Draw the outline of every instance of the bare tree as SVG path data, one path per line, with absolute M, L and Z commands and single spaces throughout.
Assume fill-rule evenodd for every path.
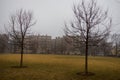
M 21 55 L 20 62 L 20 67 L 23 67 L 23 61 L 24 47 L 25 43 L 24 43 L 26 36 L 29 32 L 30 31 L 30 27 L 34 25 L 35 23 L 33 20 L 33 16 L 32 12 L 23 10 L 24 9 L 21 9 L 17 11 L 16 14 L 11 15 L 10 17 L 9 24 L 9 28 L 8 33 L 13 41 L 14 39 L 16 43 L 20 48 L 21 53 L 20 51 Z
M 92 42 L 96 44 L 94 45 L 96 45 L 108 35 L 110 31 L 111 22 L 112 22 L 110 18 L 108 18 L 108 14 L 107 12 L 109 11 L 102 11 L 102 9 L 98 6 L 97 5 L 97 4 L 95 0 L 90 0 L 90 2 L 86 3 L 85 0 L 81 0 L 83 1 L 79 4 L 78 5 L 74 5 L 73 10 L 75 16 L 73 21 L 70 22 L 70 25 L 66 24 L 65 25 L 65 32 L 66 36 L 70 37 L 73 36 L 75 37 L 73 38 L 79 41 L 77 42 L 81 42 L 85 44 L 85 70 L 84 74 L 87 75 L 88 75 L 88 49 L 91 44 L 88 43 Z

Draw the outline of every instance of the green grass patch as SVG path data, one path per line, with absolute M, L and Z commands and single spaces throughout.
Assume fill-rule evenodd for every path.
M 18 54 L 3 54 L 1 55 L 0 56 L 0 80 L 120 80 L 120 58 L 101 57 L 89 57 L 89 71 L 95 73 L 95 75 L 91 76 L 84 76 L 76 74 L 84 71 L 84 58 L 83 56 L 65 55 L 50 55 L 32 54 L 25 54 L 24 57 L 24 66 L 27 66 L 27 68 L 11 68 L 11 66 L 19 66 L 20 55 Z

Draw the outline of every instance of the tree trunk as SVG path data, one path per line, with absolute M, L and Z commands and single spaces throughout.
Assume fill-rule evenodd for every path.
M 86 45 L 85 58 L 85 74 L 89 73 L 88 72 L 88 40 L 86 41 Z
M 24 49 L 23 42 L 22 40 L 21 47 L 21 56 L 20 63 L 20 67 L 23 67 L 23 51 Z
M 87 76 L 88 72 L 88 38 L 89 30 L 87 30 L 86 41 L 85 45 L 86 43 L 85 55 L 85 73 Z M 88 27 L 87 26 L 87 28 L 88 28 Z

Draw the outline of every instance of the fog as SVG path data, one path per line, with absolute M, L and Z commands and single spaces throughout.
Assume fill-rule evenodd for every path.
M 59 36 L 65 35 L 64 34 L 63 30 L 64 28 L 64 22 L 68 22 L 72 20 L 73 18 L 73 11 L 72 13 L 73 4 L 77 4 L 81 1 L 79 0 L 0 0 L 0 27 L 3 32 L 4 32 L 4 25 L 7 25 L 9 20 L 10 15 L 15 13 L 16 11 L 17 10 L 23 8 L 21 9 L 30 10 L 34 13 L 34 18 L 37 22 L 36 25 L 32 27 L 31 31 L 34 33 L 38 34 L 38 33 L 42 35 L 46 35 L 46 34 L 54 37 Z M 100 5 L 103 10 L 109 9 L 109 16 L 113 18 L 113 22 L 112 33 L 119 33 L 120 27 L 119 28 L 120 24 L 119 26 L 120 21 L 120 17 L 119 12 L 120 14 L 119 6 L 120 8 L 120 2 L 117 0 L 97 0 L 98 4 L 99 5 Z

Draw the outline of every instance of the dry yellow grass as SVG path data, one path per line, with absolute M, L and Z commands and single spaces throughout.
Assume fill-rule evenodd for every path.
M 19 66 L 20 55 L 18 54 L 2 54 L 4 55 L 0 55 L 0 80 L 120 80 L 120 58 L 116 58 L 102 57 L 89 57 L 89 71 L 95 73 L 95 74 L 96 75 L 87 77 L 85 76 L 77 75 L 78 72 L 83 72 L 84 70 L 84 57 L 82 56 L 64 55 L 50 55 L 32 54 L 25 54 L 24 57 L 24 65 L 29 67 L 27 68 L 21 68 L 23 69 L 15 68 L 11 68 L 11 66 Z

